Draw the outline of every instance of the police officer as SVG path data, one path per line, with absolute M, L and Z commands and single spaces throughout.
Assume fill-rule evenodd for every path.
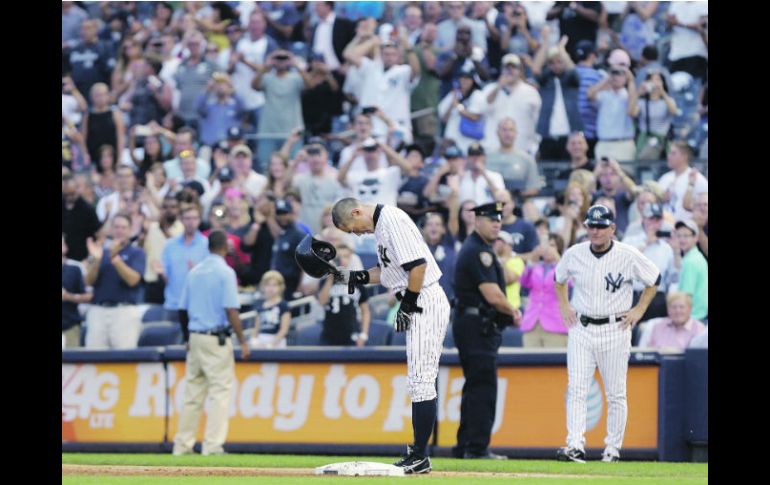
M 301 270 L 297 264 L 294 256 L 296 248 L 307 234 L 296 225 L 292 204 L 287 199 L 276 199 L 275 204 L 275 218 L 269 221 L 275 224 L 269 224 L 274 238 L 274 243 L 272 249 L 271 269 L 279 271 L 284 278 L 286 286 L 284 292 L 284 299 L 290 301 L 298 288 L 301 276 Z
M 507 325 L 518 325 L 521 319 L 521 313 L 507 302 L 503 269 L 491 246 L 500 232 L 503 203 L 497 202 L 476 206 L 473 210 L 476 215 L 475 231 L 465 240 L 458 256 L 454 275 L 455 289 L 455 316 L 453 324 L 453 333 L 465 379 L 462 393 L 460 426 L 457 435 L 457 444 L 452 453 L 458 458 L 503 459 L 507 457 L 491 453 L 488 448 L 495 416 L 497 392 L 497 353 L 502 341 L 501 330 Z
M 201 453 L 205 455 L 224 454 L 223 445 L 226 440 L 228 429 L 228 415 L 234 372 L 234 359 L 230 328 L 234 329 L 241 346 L 241 354 L 244 359 L 249 356 L 249 347 L 243 335 L 239 314 L 240 308 L 235 271 L 229 267 L 224 259 L 228 252 L 227 237 L 224 231 L 216 230 L 209 233 L 208 244 L 210 254 L 190 271 L 186 278 L 179 303 L 179 316 L 188 350 L 186 363 L 184 401 L 173 449 L 173 455 L 192 454 L 200 415 L 207 393 L 211 399 Z

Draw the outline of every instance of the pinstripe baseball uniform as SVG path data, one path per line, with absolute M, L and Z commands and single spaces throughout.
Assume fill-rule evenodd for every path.
M 608 410 L 606 445 L 605 452 L 618 456 L 622 444 L 627 418 L 626 381 L 631 342 L 631 329 L 622 327 L 619 314 L 626 312 L 632 308 L 633 281 L 638 280 L 648 287 L 656 285 L 661 275 L 655 264 L 634 247 L 617 241 L 612 241 L 609 250 L 599 254 L 592 251 L 590 242 L 576 244 L 568 249 L 556 267 L 555 278 L 558 283 L 565 284 L 570 277 L 574 283 L 574 291 L 570 304 L 577 311 L 579 323 L 568 330 L 568 354 L 567 447 L 584 450 L 586 424 L 587 394 L 597 365 L 604 384 Z M 609 319 L 607 324 L 580 323 L 581 316 L 593 319 Z
M 438 367 L 444 339 L 450 318 L 450 306 L 445 294 L 438 282 L 442 274 L 419 230 L 409 216 L 403 211 L 395 207 L 378 204 L 373 215 L 381 284 L 395 294 L 403 293 L 408 284 L 409 270 L 423 263 L 427 263 L 423 285 L 416 304 L 423 309 L 422 313 L 414 313 L 406 337 L 406 344 L 408 371 L 408 391 L 413 403 L 436 399 L 435 383 L 438 373 Z

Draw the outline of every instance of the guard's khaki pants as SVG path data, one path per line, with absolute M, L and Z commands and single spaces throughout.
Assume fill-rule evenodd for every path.
M 174 442 L 174 453 L 186 453 L 192 451 L 196 436 L 200 415 L 207 396 L 210 398 L 202 449 L 202 454 L 222 453 L 228 430 L 228 413 L 234 374 L 234 358 L 232 342 L 229 337 L 223 346 L 219 345 L 218 338 L 214 336 L 191 333 L 189 341 L 190 347 L 186 361 L 184 401 Z

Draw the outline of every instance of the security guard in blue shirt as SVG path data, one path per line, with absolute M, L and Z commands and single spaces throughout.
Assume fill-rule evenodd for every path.
M 188 347 L 185 376 L 186 380 L 184 402 L 174 443 L 173 455 L 192 454 L 200 415 L 207 393 L 211 399 L 202 448 L 202 455 L 224 454 L 223 445 L 227 437 L 229 404 L 234 375 L 234 359 L 232 342 L 230 338 L 230 324 L 235 331 L 240 343 L 242 359 L 249 357 L 249 347 L 243 335 L 239 314 L 240 307 L 235 271 L 227 265 L 224 258 L 228 252 L 227 237 L 225 231 L 217 230 L 209 234 L 208 247 L 211 254 L 193 268 L 187 276 L 179 303 L 179 314 L 185 339 Z
M 452 329 L 465 379 L 462 393 L 460 425 L 457 434 L 457 444 L 452 453 L 456 458 L 507 459 L 507 457 L 491 453 L 488 448 L 495 416 L 497 392 L 497 353 L 502 341 L 501 330 L 508 325 L 518 325 L 521 319 L 521 313 L 507 302 L 503 269 L 491 246 L 500 232 L 503 202 L 494 202 L 472 208 L 476 215 L 475 231 L 466 238 L 458 256 L 454 274 L 455 294 L 455 316 Z

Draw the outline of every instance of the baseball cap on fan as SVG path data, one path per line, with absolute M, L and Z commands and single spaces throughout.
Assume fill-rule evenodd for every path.
M 513 238 L 511 234 L 505 231 L 501 230 L 498 234 L 497 238 L 501 240 L 505 243 L 511 246 L 514 246 Z
M 233 126 L 228 129 L 227 138 L 231 141 L 241 140 L 244 138 L 242 132 L 242 130 L 237 126 Z
M 502 57 L 502 59 L 501 63 L 503 66 L 512 65 L 519 67 L 521 66 L 521 60 L 519 56 L 515 54 L 511 53 L 509 53 Z
M 377 142 L 374 138 L 370 137 L 366 139 L 365 139 L 362 144 L 362 148 L 366 151 L 376 151 L 379 146 Z
M 699 231 L 698 227 L 693 220 L 689 219 L 681 220 L 675 223 L 675 229 L 678 229 L 682 227 L 685 227 L 692 231 L 694 236 L 699 236 Z

